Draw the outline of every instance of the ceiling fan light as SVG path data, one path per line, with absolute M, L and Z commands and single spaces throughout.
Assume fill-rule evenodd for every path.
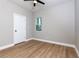
M 34 3 L 38 3 L 36 2 L 38 1 L 34 0 Z

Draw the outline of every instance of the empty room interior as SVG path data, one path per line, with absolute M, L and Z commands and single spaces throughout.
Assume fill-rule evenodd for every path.
M 79 56 L 79 0 L 0 0 L 0 58 L 78 58 Z

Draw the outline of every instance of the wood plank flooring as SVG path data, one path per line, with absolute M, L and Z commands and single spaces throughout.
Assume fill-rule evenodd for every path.
M 6 49 L 2 51 L 0 51 L 0 58 L 77 58 L 77 53 L 76 55 L 75 49 L 63 46 L 52 44 L 39 41 L 33 40 L 30 41 L 21 43 L 22 44 L 18 44 L 10 48 Z

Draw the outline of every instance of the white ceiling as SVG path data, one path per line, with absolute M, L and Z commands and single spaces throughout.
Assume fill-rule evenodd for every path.
M 38 3 L 36 7 L 33 7 L 33 1 L 29 1 L 19 0 L 10 0 L 13 2 L 17 4 L 26 9 L 27 9 L 35 11 L 37 10 L 41 10 L 41 8 L 43 8 L 56 5 L 62 3 L 72 1 L 70 0 L 40 0 L 46 3 L 45 4 L 45 5 L 40 4 Z

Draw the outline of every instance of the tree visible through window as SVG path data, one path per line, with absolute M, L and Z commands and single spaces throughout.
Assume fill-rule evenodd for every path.
M 36 31 L 42 31 L 42 18 L 40 17 L 39 16 L 36 20 Z

